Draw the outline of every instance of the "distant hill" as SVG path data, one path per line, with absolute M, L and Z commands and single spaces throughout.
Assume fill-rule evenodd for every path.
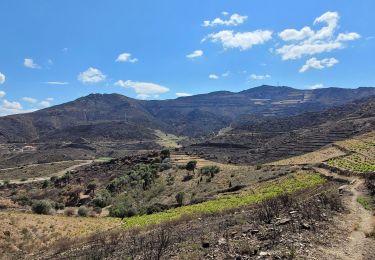
M 256 118 L 252 116 L 243 116 L 242 120 L 238 120 L 232 125 L 232 129 L 223 134 L 217 135 L 208 139 L 203 142 L 197 142 L 192 144 L 185 149 L 189 152 L 196 153 L 202 155 L 207 154 L 209 158 L 221 161 L 227 161 L 239 163 L 249 163 L 253 164 L 269 162 L 313 151 L 337 141 L 349 138 L 353 136 L 375 130 L 375 96 L 372 97 L 356 100 L 346 104 L 317 112 L 309 112 L 297 115 L 285 117 L 280 117 Z
M 261 86 L 236 93 L 225 91 L 221 91 L 170 100 L 158 100 L 148 101 L 132 99 L 118 94 L 92 94 L 74 101 L 41 110 L 32 113 L 0 117 L 0 142 L 40 142 L 71 141 L 81 137 L 92 141 L 101 140 L 149 140 L 154 138 L 153 129 L 157 129 L 176 134 L 197 137 L 210 134 L 232 124 L 240 127 L 242 122 L 257 120 L 263 118 L 292 116 L 307 112 L 319 111 L 373 95 L 375 95 L 375 88 L 365 88 L 349 89 L 331 88 L 312 90 L 301 90 L 288 87 Z

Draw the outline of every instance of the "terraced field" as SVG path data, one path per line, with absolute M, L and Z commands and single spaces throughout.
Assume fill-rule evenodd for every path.
M 124 224 L 124 228 L 137 227 L 142 227 L 173 220 L 177 220 L 183 217 L 190 217 L 198 215 L 216 213 L 225 210 L 242 207 L 261 202 L 267 199 L 276 197 L 285 194 L 291 193 L 310 188 L 323 184 L 326 180 L 319 175 L 314 173 L 301 172 L 301 173 L 291 175 L 270 183 L 264 184 L 254 189 L 249 193 L 237 195 L 224 196 L 213 200 L 197 204 L 185 206 L 158 213 L 147 215 L 137 216 L 125 219 Z
M 337 145 L 351 152 L 346 156 L 341 157 L 328 160 L 327 163 L 328 165 L 342 169 L 360 173 L 375 172 L 375 132 L 371 132 L 371 133 L 355 138 L 348 140 L 337 142 Z

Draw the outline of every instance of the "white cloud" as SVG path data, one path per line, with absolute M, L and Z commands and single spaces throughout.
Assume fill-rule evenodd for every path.
M 3 101 L 0 105 L 0 116 L 12 115 L 13 114 L 27 113 L 36 111 L 38 109 L 23 109 L 22 105 L 18 102 L 13 101 L 3 100 Z
M 0 91 L 0 98 L 4 97 L 6 94 L 6 92 L 2 91 Z
M 68 50 L 68 48 L 66 47 L 62 49 L 63 52 L 67 52 Z
M 133 88 L 137 95 L 137 98 L 143 99 L 147 99 L 152 97 L 157 98 L 159 93 L 160 94 L 165 93 L 169 91 L 169 88 L 154 83 L 142 82 L 136 82 L 129 80 L 126 81 L 120 80 L 116 82 L 113 85 L 125 88 Z
M 180 97 L 184 97 L 191 96 L 193 95 L 189 93 L 179 92 L 175 94 L 177 95 L 175 96 Z
M 54 99 L 55 98 L 50 97 L 45 99 L 48 101 L 53 101 Z
M 204 54 L 202 50 L 196 50 L 191 53 L 185 56 L 188 57 L 186 58 L 192 59 L 203 56 L 203 54 Z
M 78 79 L 80 81 L 83 83 L 97 83 L 105 80 L 106 79 L 106 75 L 105 75 L 98 69 L 90 67 L 85 71 L 79 74 Z
M 230 26 L 237 26 L 244 23 L 247 20 L 248 16 L 243 16 L 236 13 L 233 13 L 228 20 L 224 20 L 220 18 L 216 18 L 211 21 L 207 20 L 203 22 L 202 26 L 207 27 L 211 27 L 219 25 Z M 226 12 L 222 12 L 222 16 L 226 16 L 230 14 Z
M 41 69 L 41 66 L 40 66 L 33 61 L 33 59 L 27 58 L 25 58 L 24 61 L 24 66 L 28 68 L 35 69 Z
M 228 77 L 230 74 L 230 72 L 228 71 L 226 72 L 221 74 L 222 77 Z
M 358 33 L 352 32 L 350 33 L 339 33 L 339 34 L 336 40 L 339 41 L 350 41 L 355 40 L 360 38 L 360 35 Z
M 267 74 L 265 75 L 261 75 L 251 74 L 250 77 L 252 80 L 263 80 L 271 78 L 271 76 Z
M 21 104 L 18 102 L 13 101 L 3 100 L 2 108 L 12 110 L 21 110 L 23 108 Z
M 4 84 L 6 79 L 5 75 L 0 72 L 0 84 Z
M 216 33 L 210 34 L 201 41 L 210 40 L 213 42 L 220 42 L 225 49 L 230 48 L 238 48 L 242 50 L 248 49 L 255 45 L 263 44 L 271 39 L 272 39 L 272 32 L 267 30 L 258 30 L 251 32 L 235 32 L 228 30 L 224 30 Z
M 40 105 L 44 107 L 50 107 L 51 106 L 51 102 L 47 100 L 42 100 L 44 101 L 39 102 Z
M 311 28 L 306 26 L 300 30 L 292 29 L 287 29 L 283 31 L 278 34 L 281 39 L 285 41 L 300 40 L 302 40 L 312 36 L 314 33 L 315 32 L 310 29 Z
M 320 60 L 318 60 L 318 59 L 314 57 L 306 61 L 306 63 L 300 68 L 299 72 L 304 72 L 310 69 L 322 69 L 334 66 L 336 64 L 339 62 L 337 59 L 333 58 L 327 58 Z
M 326 25 L 316 31 L 312 30 L 309 26 L 304 26 L 301 30 L 291 29 L 286 29 L 278 34 L 280 38 L 284 41 L 293 43 L 284 45 L 275 51 L 285 60 L 298 59 L 307 55 L 313 55 L 343 48 L 346 46 L 342 42 L 354 40 L 360 38 L 359 34 L 354 32 L 348 33 L 341 33 L 336 37 L 335 35 L 338 24 L 340 18 L 338 12 L 327 12 L 314 20 L 314 25 L 322 23 Z
M 29 103 L 35 104 L 39 101 L 37 99 L 30 97 L 23 97 L 22 100 Z
M 117 57 L 116 62 L 127 62 L 134 63 L 138 61 L 138 59 L 136 58 L 132 58 L 132 54 L 128 53 L 123 53 L 121 54 Z
M 324 85 L 320 83 L 318 84 L 317 84 L 310 86 L 310 89 L 317 89 L 324 88 Z
M 214 79 L 215 80 L 219 79 L 219 76 L 215 74 L 210 74 L 209 77 L 209 79 Z
M 54 81 L 53 81 L 44 82 L 47 84 L 52 85 L 68 85 L 69 83 L 68 82 Z

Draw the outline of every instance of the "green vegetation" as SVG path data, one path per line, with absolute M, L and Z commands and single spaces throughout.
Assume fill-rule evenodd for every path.
M 185 215 L 190 216 L 198 214 L 206 214 L 219 212 L 224 210 L 246 206 L 263 201 L 267 199 L 279 196 L 287 193 L 291 193 L 323 184 L 326 180 L 318 174 L 306 174 L 302 173 L 292 175 L 259 187 L 253 191 L 253 193 L 220 197 L 217 199 L 197 204 L 180 207 L 172 209 L 162 212 L 150 215 L 137 216 L 125 219 L 124 222 L 124 227 L 128 228 L 133 227 L 141 227 L 178 219 Z
M 115 179 L 107 186 L 107 190 L 113 193 L 118 193 L 124 191 L 126 188 L 133 187 L 140 185 L 142 186 L 144 190 L 148 189 L 158 176 L 157 171 L 158 173 L 158 167 L 154 165 L 149 165 L 139 164 L 130 172 L 123 175 Z
M 193 171 L 194 172 L 196 168 L 197 164 L 197 161 L 193 160 L 194 161 L 190 161 L 186 164 L 185 169 L 190 172 L 191 171 Z
M 366 173 L 367 172 L 374 172 L 375 170 L 375 161 L 372 159 L 362 155 L 358 154 L 351 154 L 351 155 L 339 158 L 333 159 L 328 160 L 328 165 L 356 172 Z
M 185 196 L 184 192 L 180 192 L 176 194 L 175 198 L 178 205 L 181 206 L 183 205 L 184 198 Z
M 211 166 L 205 166 L 200 169 L 201 174 L 209 176 L 213 178 L 215 175 L 216 174 L 220 172 L 220 167 L 219 167 L 215 165 Z
M 373 203 L 373 199 L 369 196 L 360 196 L 357 198 L 357 202 L 361 204 L 366 210 L 370 210 L 370 211 L 374 209 Z
M 80 208 L 79 206 L 78 212 L 77 212 L 79 216 L 83 217 L 87 217 L 89 213 L 89 209 L 87 207 L 83 206 L 81 206 Z
M 37 200 L 39 201 L 34 201 L 32 205 L 32 211 L 37 214 L 41 214 L 46 215 L 50 214 L 52 209 L 52 206 L 50 202 L 46 200 Z
M 160 154 L 161 159 L 163 160 L 167 158 L 170 158 L 170 150 L 166 149 L 164 150 L 162 150 Z

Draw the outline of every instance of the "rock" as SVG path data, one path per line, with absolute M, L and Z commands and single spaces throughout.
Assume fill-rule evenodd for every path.
M 252 235 L 256 234 L 260 232 L 259 230 L 253 229 L 255 230 L 250 230 L 250 232 Z
M 278 225 L 284 225 L 290 222 L 292 220 L 289 218 L 285 218 L 280 220 L 275 224 Z
M 293 210 L 295 211 L 291 211 L 288 213 L 292 215 L 297 213 L 297 211 Z
M 221 245 L 225 245 L 227 242 L 225 238 L 221 238 L 218 240 L 218 244 Z
M 307 223 L 302 223 L 301 226 L 302 228 L 307 230 L 311 229 L 311 226 Z
M 339 193 L 343 193 L 343 192 L 347 191 L 348 185 L 343 185 L 338 188 Z
M 202 248 L 209 248 L 210 247 L 210 243 L 206 241 L 203 241 L 202 244 Z

